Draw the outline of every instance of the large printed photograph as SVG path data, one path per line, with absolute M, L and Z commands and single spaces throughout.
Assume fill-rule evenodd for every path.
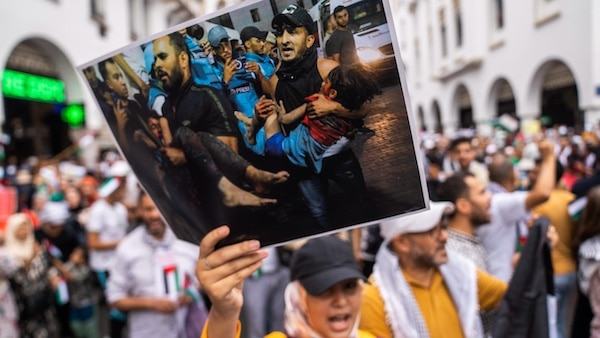
M 414 129 L 397 42 L 387 0 L 322 0 L 305 9 L 298 2 L 265 0 L 247 2 L 183 24 L 99 58 L 79 67 L 123 155 L 129 163 L 144 190 L 153 198 L 165 220 L 179 238 L 196 244 L 210 230 L 223 224 L 231 225 L 231 234 L 222 245 L 254 237 L 266 246 L 369 224 L 425 208 L 427 198 Z

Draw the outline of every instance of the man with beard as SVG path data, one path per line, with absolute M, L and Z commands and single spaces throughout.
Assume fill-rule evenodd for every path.
M 139 198 L 138 213 L 143 223 L 126 236 L 117 248 L 114 262 L 111 267 L 106 294 L 107 299 L 111 306 L 128 313 L 129 333 L 131 338 L 161 337 L 168 338 L 185 337 L 184 319 L 193 300 L 189 295 L 198 294 L 193 283 L 195 262 L 198 255 L 198 247 L 178 239 L 168 226 L 163 222 L 156 206 L 148 195 L 142 193 Z
M 354 37 L 352 31 L 348 28 L 349 20 L 349 15 L 346 7 L 340 5 L 334 9 L 333 16 L 337 24 L 336 30 L 333 32 L 326 45 L 326 55 L 330 56 L 334 61 L 338 62 L 343 66 L 350 66 L 356 63 L 360 62 L 357 53 Z
M 475 235 L 475 231 L 479 226 L 489 223 L 491 218 L 490 210 L 491 198 L 491 194 L 487 191 L 483 185 L 472 173 L 466 172 L 457 172 L 440 185 L 438 192 L 440 200 L 452 202 L 455 206 L 455 213 L 449 218 L 448 227 L 448 237 L 447 248 L 458 252 L 471 259 L 479 269 L 486 271 L 486 254 L 485 250 Z
M 370 332 L 380 337 L 483 337 L 483 330 L 479 316 L 479 311 L 495 308 L 499 305 L 507 287 L 505 283 L 480 270 L 467 258 L 445 248 L 448 237 L 445 217 L 454 210 L 453 204 L 448 202 L 430 202 L 430 209 L 381 223 L 381 232 L 384 242 L 378 252 L 370 283 L 365 285 L 359 328 Z
M 164 91 L 169 94 L 163 108 L 163 115 L 168 119 L 170 130 L 174 133 L 182 126 L 190 128 L 193 132 L 204 131 L 214 135 L 237 152 L 237 138 L 239 134 L 235 127 L 233 108 L 226 98 L 219 91 L 207 86 L 196 85 L 192 79 L 190 58 L 184 38 L 179 32 L 174 32 L 166 36 L 154 40 L 155 70 L 157 78 L 162 84 Z M 165 147 L 164 152 L 174 165 L 182 164 L 185 160 L 182 150 L 174 147 Z
M 441 184 L 438 190 L 439 198 L 444 201 L 452 202 L 455 206 L 455 211 L 448 221 L 448 240 L 446 246 L 448 250 L 461 254 L 472 261 L 478 269 L 487 272 L 487 257 L 485 249 L 475 235 L 475 230 L 479 227 L 490 222 L 491 218 L 490 210 L 491 200 L 491 194 L 486 190 L 484 186 L 472 173 L 461 171 L 455 173 L 449 178 Z M 492 333 L 495 321 L 495 311 L 482 311 L 481 315 L 484 331 L 487 335 Z
M 314 44 L 315 40 L 313 22 L 306 10 L 295 5 L 291 5 L 272 19 L 272 26 L 276 31 L 277 41 L 282 60 L 278 71 L 268 80 L 261 78 L 264 91 L 276 100 L 262 99 L 256 104 L 256 112 L 262 119 L 278 111 L 278 103 L 281 99 L 288 114 L 298 108 L 306 112 L 310 118 L 317 118 L 332 114 L 354 120 L 359 120 L 365 117 L 367 110 L 363 108 L 351 111 L 342 106 L 339 102 L 329 100 L 322 94 L 315 95 L 316 100 L 306 103 L 306 97 L 319 92 L 322 83 L 332 69 L 340 65 L 331 59 L 318 58 Z M 352 200 L 347 202 L 349 210 L 353 210 L 350 221 L 355 223 L 363 220 L 366 201 L 366 187 L 360 164 L 350 146 L 350 140 L 346 137 L 342 137 L 323 154 L 323 168 L 321 173 L 309 175 L 298 183 L 311 214 L 321 228 L 329 228 L 331 224 L 328 216 L 327 203 L 329 179 L 333 180 Z M 294 129 L 301 121 L 284 127 L 284 132 Z

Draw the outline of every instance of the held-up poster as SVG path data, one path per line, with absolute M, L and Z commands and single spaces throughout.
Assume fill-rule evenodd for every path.
M 233 230 L 223 244 L 253 238 L 268 246 L 377 223 L 384 219 L 428 208 L 427 192 L 403 70 L 388 0 L 324 0 L 306 9 L 293 2 L 263 0 L 246 2 L 187 22 L 98 58 L 79 67 L 123 156 L 129 163 L 144 190 L 153 198 L 166 222 L 179 238 L 197 244 L 209 230 L 226 223 Z

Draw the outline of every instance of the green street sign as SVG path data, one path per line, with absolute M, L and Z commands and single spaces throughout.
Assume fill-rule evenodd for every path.
M 4 96 L 14 98 L 43 102 L 56 103 L 64 103 L 66 99 L 64 82 L 56 79 L 36 75 L 5 69 L 2 78 L 2 91 Z

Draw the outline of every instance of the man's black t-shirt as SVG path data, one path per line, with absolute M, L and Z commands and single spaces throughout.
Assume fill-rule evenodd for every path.
M 326 45 L 326 54 L 331 56 L 331 55 L 339 53 L 340 57 L 339 61 L 341 65 L 345 66 L 349 66 L 359 62 L 354 37 L 350 30 L 342 31 L 336 29 L 332 34 Z
M 190 78 L 177 93 L 169 95 L 163 107 L 163 115 L 167 118 L 172 133 L 174 134 L 178 128 L 184 126 L 189 128 L 195 132 L 202 131 L 207 132 L 216 136 L 238 136 L 238 131 L 234 119 L 233 109 L 231 104 L 227 98 L 220 92 L 213 88 L 206 86 L 196 85 Z

